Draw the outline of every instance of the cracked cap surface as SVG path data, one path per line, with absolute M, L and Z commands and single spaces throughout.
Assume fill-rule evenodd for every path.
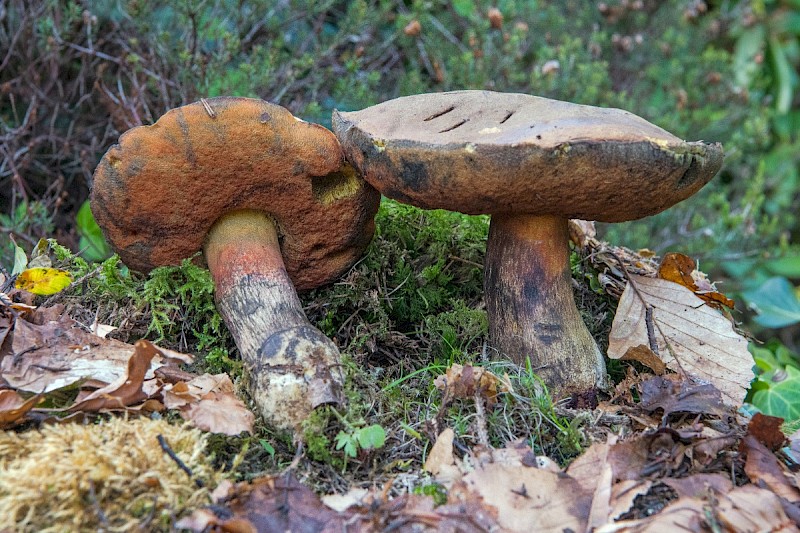
M 333 127 L 347 158 L 371 184 L 388 197 L 424 208 L 441 208 L 472 214 L 505 214 L 522 213 L 614 222 L 636 219 L 656 214 L 694 194 L 718 172 L 724 155 L 720 143 L 686 142 L 633 114 L 622 110 L 586 106 L 527 95 L 481 91 L 459 91 L 403 97 L 354 112 L 334 112 Z
M 360 178 L 344 160 L 342 151 L 333 133 L 321 126 L 298 120 L 287 109 L 258 99 L 218 97 L 170 110 L 153 125 L 133 128 L 121 136 L 118 143 L 110 148 L 95 170 L 91 198 L 92 210 L 109 243 L 131 269 L 145 271 L 164 265 L 175 265 L 201 250 L 207 232 L 220 216 L 236 209 L 254 209 L 268 213 L 276 223 L 286 270 L 298 290 L 309 289 L 334 280 L 355 262 L 371 239 L 380 195 Z

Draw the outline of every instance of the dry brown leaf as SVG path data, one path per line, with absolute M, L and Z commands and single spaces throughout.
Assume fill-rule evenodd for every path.
M 82 399 L 69 408 L 69 412 L 94 412 L 102 410 L 110 410 L 121 409 L 147 399 L 149 395 L 142 390 L 146 374 L 150 368 L 151 361 L 158 354 L 158 349 L 151 342 L 144 340 L 138 340 L 134 346 L 134 352 L 128 359 L 127 372 L 105 387 L 97 390 Z
M 221 501 L 212 508 L 195 511 L 192 516 L 180 521 L 176 526 L 197 531 L 224 531 L 230 533 L 246 533 L 282 531 L 317 533 L 331 533 L 345 531 L 352 533 L 388 531 L 412 531 L 425 533 L 444 532 L 475 533 L 500 530 L 493 516 L 493 509 L 486 507 L 473 493 L 464 493 L 465 498 L 436 507 L 431 497 L 403 495 L 388 501 L 378 495 L 368 494 L 363 497 L 363 503 L 353 498 L 353 503 L 340 512 L 326 506 L 316 494 L 289 475 L 261 478 L 248 483 L 239 483 L 229 492 L 227 501 Z
M 451 490 L 458 494 L 469 492 L 480 495 L 484 503 L 496 509 L 497 513 L 497 520 L 503 531 L 529 533 L 533 523 L 537 532 L 562 532 L 569 529 L 576 531 L 586 531 L 593 494 L 584 492 L 576 480 L 568 476 L 530 467 L 520 467 L 502 464 L 490 463 L 478 468 L 462 477 L 463 489 L 457 483 Z
M 322 502 L 328 507 L 340 513 L 343 512 L 352 506 L 357 506 L 363 504 L 369 492 L 368 489 L 358 487 L 354 487 L 344 494 L 335 494 L 325 495 L 321 497 Z
M 488 407 L 493 406 L 497 401 L 497 394 L 511 391 L 512 387 L 507 377 L 501 378 L 484 368 L 467 365 L 463 366 L 456 363 L 447 369 L 446 373 L 437 377 L 434 381 L 434 385 L 446 395 L 457 398 L 472 398 L 476 395 L 485 398 Z
M 785 532 L 798 531 L 798 524 L 796 524 L 787 517 L 777 496 L 768 490 L 762 489 L 752 485 L 745 485 L 734 489 L 718 502 L 717 513 L 721 524 L 728 531 L 760 531 Z
M 252 412 L 247 409 L 243 402 L 232 393 L 219 393 L 213 392 L 208 394 L 196 403 L 190 404 L 180 411 L 183 417 L 197 427 L 201 429 L 215 433 L 220 433 L 233 436 L 245 432 L 252 433 L 255 418 Z
M 730 322 L 717 311 L 706 305 L 688 289 L 680 285 L 663 279 L 643 277 L 631 274 L 629 281 L 620 301 L 609 338 L 608 354 L 611 358 L 620 359 L 632 348 L 642 345 L 649 346 L 647 308 L 652 309 L 652 329 L 661 359 L 674 371 L 687 373 L 694 378 L 711 383 L 722 392 L 725 403 L 737 407 L 742 403 L 750 383 L 754 376 L 752 369 L 752 357 L 748 351 L 746 339 L 734 331 Z
M 678 479 L 668 478 L 659 480 L 674 490 L 681 497 L 685 497 L 690 498 L 706 496 L 711 491 L 718 494 L 725 494 L 731 491 L 734 487 L 729 477 L 724 476 L 720 474 L 708 474 L 701 473 Z
M 576 246 L 583 248 L 587 246 L 591 240 L 596 237 L 596 231 L 595 222 L 577 219 L 570 219 L 568 223 L 570 239 Z
M 0 429 L 6 429 L 14 426 L 23 421 L 27 413 L 37 405 L 42 399 L 41 395 L 34 396 L 26 400 L 16 392 L 11 390 L 0 390 Z
M 608 463 L 608 457 L 609 451 L 617 441 L 616 435 L 609 435 L 607 442 L 595 442 L 578 457 L 570 463 L 565 472 L 577 481 L 585 492 L 593 492 L 597 486 L 597 480 L 603 469 Z
M 568 466 L 566 473 L 578 481 L 584 492 L 592 494 L 592 505 L 588 524 L 591 529 L 601 526 L 614 517 L 626 512 L 630 507 L 637 493 L 629 497 L 627 503 L 621 503 L 621 497 L 624 501 L 626 494 L 631 494 L 630 490 L 626 492 L 621 489 L 631 489 L 630 484 L 642 484 L 638 481 L 634 482 L 623 481 L 615 483 L 616 474 L 614 466 L 609 462 L 609 454 L 614 448 L 617 442 L 617 435 L 609 435 L 606 443 L 595 443 Z
M 655 374 L 660 375 L 664 374 L 667 368 L 666 365 L 659 355 L 654 352 L 650 347 L 643 345 L 630 347 L 620 359 L 623 360 L 628 360 L 637 361 L 643 364 L 652 370 Z
M 423 469 L 428 472 L 436 476 L 441 473 L 444 468 L 450 467 L 454 467 L 455 461 L 453 450 L 454 431 L 448 427 L 443 430 L 437 438 L 425 462 Z
M 595 530 L 595 533 L 673 533 L 677 531 L 716 531 L 728 533 L 735 533 L 747 531 L 784 532 L 797 531 L 797 527 L 786 515 L 777 496 L 766 490 L 750 485 L 735 488 L 726 494 L 720 494 L 713 490 L 701 497 L 683 497 L 671 503 L 657 514 L 644 519 L 623 521 L 607 524 Z
M 182 417 L 201 429 L 212 432 L 230 435 L 237 435 L 243 432 L 252 432 L 255 416 L 234 393 L 234 386 L 227 374 L 205 374 L 194 378 L 188 382 L 179 382 L 175 384 L 165 386 L 163 396 L 165 406 L 169 409 L 179 409 Z
M 752 482 L 770 489 L 774 493 L 792 503 L 800 503 L 800 489 L 794 486 L 776 457 L 769 449 L 752 435 L 746 435 L 740 445 L 747 457 L 744 470 Z
M 772 451 L 776 451 L 782 447 L 787 439 L 781 429 L 784 419 L 779 417 L 770 416 L 759 413 L 755 413 L 748 424 L 748 433 L 754 437 Z
M 641 480 L 644 476 L 644 471 L 649 462 L 648 454 L 649 455 L 648 447 L 651 436 L 639 436 L 628 438 L 628 440 L 616 443 L 609 451 L 607 459 L 612 466 L 614 474 L 614 480 Z
M 665 417 L 674 412 L 719 415 L 725 414 L 728 410 L 723 404 L 720 392 L 710 384 L 694 384 L 675 374 L 664 376 L 655 376 L 640 383 L 641 398 L 638 406 L 648 412 L 652 412 L 658 409 L 662 409 Z
M 705 274 L 697 269 L 694 259 L 680 253 L 670 253 L 665 255 L 659 268 L 659 277 L 682 285 L 690 290 L 709 305 L 718 309 L 725 307 L 733 309 L 735 302 L 716 290 L 714 286 L 707 278 Z
M 85 331 L 73 320 L 65 315 L 56 315 L 60 310 L 38 310 L 32 321 L 18 320 L 15 326 L 12 345 L 13 355 L 0 360 L 0 375 L 13 389 L 39 393 L 50 392 L 84 380 L 96 380 L 106 384 L 114 382 L 126 373 L 133 346 L 111 339 L 104 339 Z M 146 375 L 148 379 L 153 377 L 153 371 L 167 364 L 166 357 L 175 358 L 177 353 L 159 348 Z M 179 354 L 181 362 L 191 362 L 191 356 Z

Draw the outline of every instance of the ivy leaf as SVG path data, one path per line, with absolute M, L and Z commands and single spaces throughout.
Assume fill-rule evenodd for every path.
M 756 289 L 745 292 L 744 296 L 748 303 L 759 313 L 754 319 L 759 325 L 769 328 L 779 328 L 795 324 L 800 322 L 800 301 L 794 291 L 792 284 L 785 277 L 772 277 Z
M 371 449 L 375 449 L 383 447 L 385 443 L 386 436 L 384 428 L 378 424 L 374 424 L 360 429 L 355 435 L 359 445 L 365 450 Z
M 769 384 L 768 388 L 757 391 L 753 396 L 752 403 L 766 414 L 783 418 L 788 422 L 800 420 L 800 369 L 788 365 L 785 370 L 780 370 L 764 375 L 758 380 Z

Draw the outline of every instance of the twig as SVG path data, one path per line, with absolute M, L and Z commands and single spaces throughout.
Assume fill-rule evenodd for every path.
M 100 523 L 107 528 L 109 525 L 108 519 L 101 507 L 97 498 L 94 482 L 89 478 L 89 499 Z
M 654 330 L 653 313 L 653 308 L 650 304 L 645 304 L 645 316 L 646 326 L 648 338 L 648 343 L 650 348 L 655 354 L 659 355 L 659 351 L 655 334 Z M 629 283 L 631 282 L 629 279 Z
M 479 443 L 487 449 L 490 449 L 484 406 L 484 400 L 479 391 L 476 391 L 473 396 L 476 410 L 476 426 Z
M 304 446 L 302 441 L 298 441 L 294 457 L 292 461 L 281 473 L 281 475 L 288 475 L 291 470 L 295 469 L 298 465 L 304 454 Z
M 177 465 L 183 471 L 192 479 L 198 488 L 204 488 L 204 483 L 200 480 L 195 478 L 192 471 L 177 455 L 171 448 L 164 437 L 160 433 L 157 437 L 159 444 L 162 449 Z

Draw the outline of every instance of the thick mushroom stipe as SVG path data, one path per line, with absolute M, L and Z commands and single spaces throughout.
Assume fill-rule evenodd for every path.
M 607 385 L 603 356 L 585 325 L 574 300 L 569 263 L 569 233 L 566 219 L 552 216 L 496 215 L 491 218 L 485 261 L 485 297 L 489 322 L 489 333 L 498 354 L 524 367 L 530 358 L 534 370 L 547 384 L 562 384 L 556 388 L 564 395 L 578 394 Z
M 215 283 L 217 306 L 236 342 L 250 377 L 250 391 L 263 417 L 278 427 L 295 430 L 312 408 L 322 404 L 342 402 L 342 375 L 336 345 L 308 323 L 295 290 L 308 290 L 330 282 L 345 272 L 361 255 L 371 239 L 380 195 L 346 164 L 338 141 L 328 129 L 299 120 L 281 107 L 256 99 L 219 97 L 170 110 L 153 125 L 138 127 L 124 133 L 103 157 L 95 172 L 91 200 L 93 213 L 111 245 L 131 269 L 146 271 L 161 265 L 175 265 L 202 250 Z
M 384 196 L 424 208 L 492 215 L 486 262 L 485 285 L 491 344 L 504 356 L 521 363 L 528 358 L 555 396 L 589 393 L 607 383 L 603 360 L 574 303 L 570 282 L 567 219 L 572 218 L 610 222 L 633 220 L 658 213 L 694 194 L 715 175 L 723 160 L 721 145 L 684 141 L 641 118 L 623 110 L 592 107 L 520 94 L 507 94 L 484 91 L 456 91 L 399 98 L 356 112 L 333 112 L 333 128 L 350 163 Z
M 243 210 L 229 213 L 216 222 L 209 233 L 204 247 L 206 259 L 215 284 L 215 298 L 219 312 L 225 321 L 240 351 L 240 355 L 249 374 L 255 403 L 265 412 L 271 413 L 271 421 L 280 427 L 291 426 L 298 416 L 302 419 L 313 409 L 323 404 L 342 404 L 343 373 L 339 367 L 339 351 L 332 342 L 309 324 L 285 267 L 280 252 L 276 228 L 271 219 L 262 212 Z

